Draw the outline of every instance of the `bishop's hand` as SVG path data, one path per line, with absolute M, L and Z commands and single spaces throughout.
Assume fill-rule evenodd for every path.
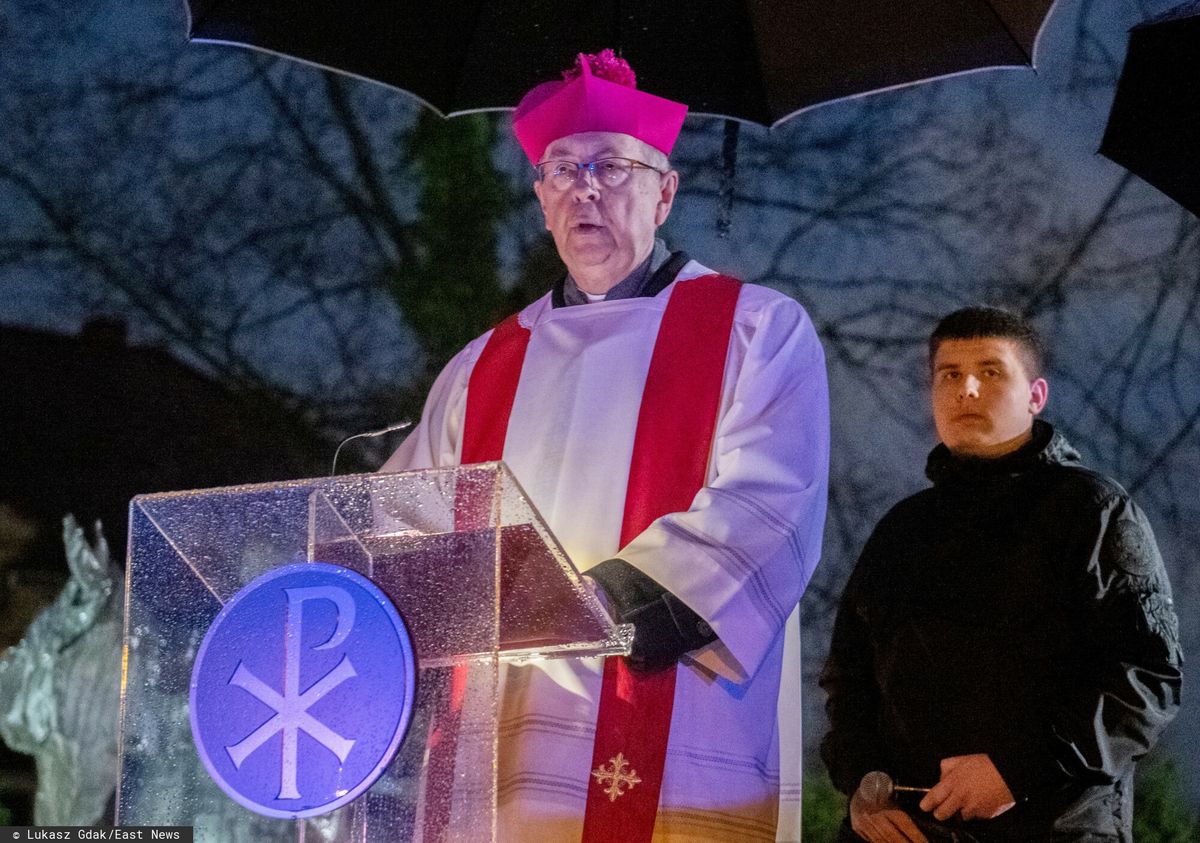
M 633 624 L 635 632 L 628 664 L 636 670 L 647 671 L 661 670 L 675 664 L 681 656 L 716 640 L 717 636 L 704 620 L 676 596 L 647 575 L 621 559 L 611 559 L 600 563 L 586 572 L 603 594 L 602 602 L 618 622 Z

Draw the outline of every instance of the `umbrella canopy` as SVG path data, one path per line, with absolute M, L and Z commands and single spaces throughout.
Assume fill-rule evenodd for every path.
M 1200 147 L 1200 0 L 1192 0 L 1132 29 L 1127 55 L 1099 152 L 1133 172 L 1200 217 L 1200 165 L 1196 162 Z
M 352 4 L 323 0 L 190 0 L 190 37 L 195 40 L 236 44 L 271 51 L 390 85 L 412 94 L 444 115 L 514 107 L 523 93 L 572 65 L 576 54 L 613 47 L 636 67 L 642 89 L 689 105 L 693 113 L 718 115 L 771 126 L 815 104 L 993 66 L 1031 66 L 1037 36 L 1054 0 L 691 0 L 687 5 L 650 0 L 460 0 L 440 5 L 396 0 L 357 0 Z

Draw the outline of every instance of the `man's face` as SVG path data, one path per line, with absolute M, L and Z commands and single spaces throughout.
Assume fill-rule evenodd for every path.
M 940 441 L 958 455 L 986 458 L 998 457 L 1017 449 L 1029 439 L 1034 417 L 1045 405 L 1048 394 L 1047 382 L 1041 378 L 1030 380 L 1016 342 L 1005 338 L 984 337 L 972 339 L 950 339 L 941 341 L 933 362 L 932 406 L 935 424 Z
M 547 182 L 535 181 L 534 188 L 542 208 L 547 228 L 553 236 L 558 252 L 574 279 L 585 292 L 602 294 L 625 278 L 650 253 L 656 229 L 668 216 L 678 184 L 678 174 L 672 171 L 663 176 L 652 170 L 635 168 L 626 182 L 615 188 L 600 187 L 589 174 L 581 174 L 570 188 L 559 191 Z M 582 163 L 606 157 L 623 157 L 647 163 L 644 146 L 633 137 L 620 133 L 588 132 L 567 136 L 551 143 L 542 156 L 542 161 L 555 160 Z

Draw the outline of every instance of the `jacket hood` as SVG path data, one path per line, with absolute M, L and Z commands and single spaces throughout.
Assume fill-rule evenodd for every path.
M 1039 419 L 1034 419 L 1032 439 L 1016 451 L 994 459 L 955 456 L 941 443 L 931 451 L 927 460 L 926 476 L 936 485 L 952 482 L 976 482 L 1020 476 L 1043 465 L 1081 465 L 1080 455 L 1061 433 L 1057 432 L 1052 425 Z

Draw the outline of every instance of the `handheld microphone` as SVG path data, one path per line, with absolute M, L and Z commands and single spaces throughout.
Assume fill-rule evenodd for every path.
M 335 450 L 332 462 L 330 476 L 335 476 L 338 457 L 343 446 L 354 439 L 363 438 L 371 438 L 381 436 L 396 431 L 405 429 L 412 426 L 412 421 L 406 420 L 391 425 L 381 429 L 354 434 L 342 440 Z

